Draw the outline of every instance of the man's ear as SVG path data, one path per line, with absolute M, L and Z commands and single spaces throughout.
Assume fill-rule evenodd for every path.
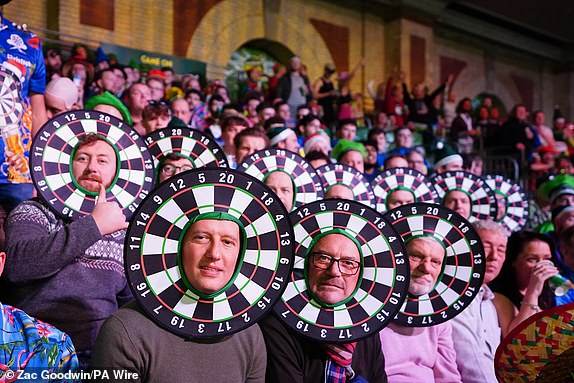
M 0 277 L 2 274 L 4 269 L 6 258 L 6 253 L 4 252 L 0 252 Z

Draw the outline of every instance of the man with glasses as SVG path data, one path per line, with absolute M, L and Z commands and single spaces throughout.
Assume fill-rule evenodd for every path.
M 165 157 L 159 168 L 158 177 L 160 183 L 166 180 L 179 173 L 193 169 L 194 167 L 192 163 L 188 158 L 178 155 L 174 153 L 168 153 Z

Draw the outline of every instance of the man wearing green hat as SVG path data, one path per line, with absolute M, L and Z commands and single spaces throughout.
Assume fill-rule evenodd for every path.
M 91 97 L 85 104 L 85 108 L 89 110 L 94 110 L 106 113 L 118 118 L 123 121 L 127 124 L 131 126 L 132 125 L 132 121 L 130 113 L 126 106 L 115 96 L 106 90 L 103 94 Z
M 297 137 L 295 131 L 283 125 L 271 128 L 267 132 L 268 138 L 269 136 L 271 146 L 280 149 L 285 149 L 297 153 L 299 150 L 299 145 Z
M 435 156 L 435 172 L 439 174 L 449 171 L 455 171 L 462 170 L 463 166 L 463 160 L 462 156 L 458 153 L 451 147 L 443 143 L 439 143 Z
M 362 173 L 364 173 L 364 161 L 367 156 L 366 150 L 363 144 L 357 142 L 351 141 L 344 139 L 340 139 L 333 149 L 331 153 L 331 157 L 335 158 L 339 162 L 346 165 L 353 167 Z

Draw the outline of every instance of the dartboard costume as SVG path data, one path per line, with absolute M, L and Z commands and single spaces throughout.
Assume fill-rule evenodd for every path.
M 116 148 L 125 147 L 127 151 L 117 157 L 121 173 L 107 191 L 108 201 L 124 202 L 124 214 L 128 215 L 152 187 L 153 164 L 144 144 L 135 131 L 111 116 L 97 112 L 77 111 L 60 115 L 46 123 L 35 138 L 31 153 L 38 153 L 30 166 L 40 197 L 22 203 L 13 210 L 6 222 L 7 241 L 6 248 L 13 260 L 5 272 L 7 283 L 2 301 L 22 309 L 39 319 L 54 325 L 72 336 L 82 366 L 86 366 L 99 329 L 107 317 L 131 299 L 123 264 L 124 229 L 103 236 L 90 213 L 96 201 L 94 195 L 81 189 L 72 179 L 71 163 L 78 140 L 88 132 L 98 134 Z M 128 198 L 130 190 L 138 190 L 138 194 Z M 131 174 L 122 173 L 122 169 L 131 169 Z M 151 171 L 146 175 L 146 163 Z
M 323 380 L 325 368 L 330 362 L 321 348 L 324 343 L 356 343 L 357 358 L 353 353 L 352 366 L 356 373 L 371 381 L 383 381 L 387 378 L 380 370 L 382 355 L 377 354 L 380 350 L 380 343 L 376 334 L 394 317 L 406 296 L 408 276 L 408 268 L 404 248 L 399 236 L 382 216 L 373 209 L 354 201 L 330 199 L 308 204 L 291 213 L 296 242 L 294 267 L 284 294 L 274 308 L 275 317 L 266 319 L 263 326 L 269 352 L 270 379 L 286 382 L 299 376 L 306 382 Z M 312 260 L 316 246 L 323 237 L 334 234 L 343 235 L 357 247 L 361 264 L 354 291 L 342 301 L 332 304 L 324 303 L 314 292 L 322 279 L 311 279 Z M 370 349 L 370 354 L 364 354 L 362 361 L 360 354 Z
M 435 379 L 446 381 L 461 381 L 460 375 L 456 367 L 456 355 L 452 341 L 452 327 L 447 321 L 457 316 L 467 307 L 477 294 L 482 284 L 485 268 L 484 251 L 479 237 L 468 221 L 455 212 L 441 206 L 419 203 L 401 206 L 384 214 L 408 245 L 416 239 L 428 239 L 437 242 L 444 251 L 444 256 L 436 283 L 429 292 L 421 295 L 408 295 L 395 322 L 380 332 L 381 340 L 387 355 L 392 350 L 398 351 L 388 362 L 387 373 L 392 377 L 414 381 L 431 381 Z M 419 265 L 413 269 L 412 273 L 417 273 L 417 277 L 422 279 Z M 408 345 L 412 342 L 419 346 L 415 349 Z M 417 258 L 412 258 L 410 262 L 417 262 Z
M 283 291 L 291 268 L 292 260 L 293 233 L 287 213 L 270 189 L 253 177 L 234 170 L 202 168 L 179 174 L 160 185 L 138 208 L 128 230 L 125 251 L 125 268 L 136 303 L 121 310 L 106 323 L 97 346 L 93 366 L 121 368 L 128 364 L 129 370 L 138 372 L 148 381 L 239 381 L 264 379 L 265 367 L 265 355 L 263 338 L 256 322 L 270 310 Z M 235 270 L 229 281 L 217 291 L 207 291 L 201 287 L 202 280 L 195 278 L 187 260 L 196 256 L 186 251 L 189 241 L 187 233 L 203 220 L 220 220 L 232 222 L 239 227 L 240 244 L 235 264 Z M 141 360 L 152 360 L 152 364 L 140 363 L 128 356 L 141 355 Z M 132 348 L 127 353 L 119 351 L 128 346 Z M 129 339 L 139 339 L 134 345 Z

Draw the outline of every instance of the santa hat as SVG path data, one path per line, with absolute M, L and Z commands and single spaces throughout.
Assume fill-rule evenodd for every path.
M 267 133 L 270 140 L 270 146 L 274 146 L 278 143 L 288 138 L 291 134 L 295 134 L 295 132 L 291 129 L 284 126 L 280 126 L 269 129 Z
M 437 143 L 437 149 L 438 149 L 435 153 L 435 168 L 439 168 L 451 163 L 458 162 L 462 165 L 463 159 L 461 155 L 448 145 L 441 142 Z

